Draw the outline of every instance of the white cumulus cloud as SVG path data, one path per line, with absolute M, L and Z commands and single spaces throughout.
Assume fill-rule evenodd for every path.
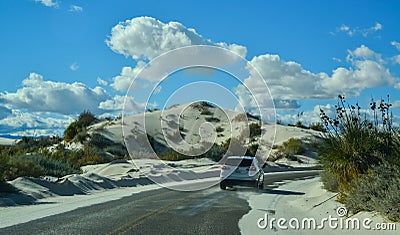
M 80 6 L 74 5 L 70 5 L 70 7 L 69 11 L 74 12 L 83 12 L 83 8 Z
M 107 86 L 108 84 L 108 82 L 104 80 L 100 77 L 98 77 L 97 80 L 98 84 L 103 86 Z
M 145 62 L 141 61 L 139 61 L 136 66 L 137 67 L 133 68 L 128 66 L 123 67 L 121 71 L 120 75 L 114 77 L 111 86 L 114 90 L 121 92 L 126 92 L 129 88 L 134 79 L 139 73 L 146 64 Z
M 398 50 L 400 51 L 400 43 L 396 41 L 392 41 L 391 44 L 393 46 Z
M 345 24 L 343 24 L 335 30 L 337 31 L 335 32 L 343 32 L 350 36 L 351 37 L 357 35 L 362 35 L 363 37 L 367 37 L 372 33 L 379 31 L 383 29 L 383 25 L 378 22 L 376 22 L 373 26 L 366 28 L 360 28 L 358 27 L 352 28 L 349 26 Z
M 7 118 L 0 119 L 0 134 L 9 134 L 21 136 L 25 135 L 28 136 L 39 136 L 62 135 L 65 129 L 73 120 L 73 118 L 69 116 L 61 115 L 51 117 L 51 116 L 40 115 L 39 113 L 35 113 L 23 112 L 17 109 L 13 109 L 11 114 L 6 117 Z
M 50 0 L 35 0 L 35 2 L 38 2 L 47 7 L 58 7 L 59 5 L 60 4 L 56 1 Z
M 181 47 L 193 45 L 213 45 L 223 47 L 231 50 L 245 57 L 247 52 L 246 48 L 242 46 L 234 44 L 229 44 L 222 42 L 216 43 L 204 38 L 193 29 L 189 28 L 178 22 L 172 22 L 164 23 L 151 17 L 137 17 L 118 24 L 112 28 L 111 34 L 106 41 L 107 45 L 115 52 L 131 57 L 136 60 L 141 59 L 151 59 L 162 54 L 162 53 Z
M 70 65 L 70 69 L 73 71 L 77 71 L 79 68 L 79 67 L 75 61 L 74 63 Z
M 333 70 L 331 75 L 324 73 L 314 73 L 305 69 L 299 64 L 295 62 L 282 60 L 278 55 L 267 54 L 254 57 L 250 62 L 261 74 L 268 86 L 277 106 L 285 107 L 285 100 L 288 107 L 295 107 L 294 100 L 305 99 L 331 99 L 335 97 L 339 94 L 345 94 L 348 96 L 358 96 L 363 89 L 386 86 L 395 86 L 399 81 L 384 65 L 384 61 L 379 54 L 362 45 L 354 50 L 349 52 L 348 61 L 351 64 L 349 68 L 340 67 Z M 261 95 L 257 92 L 259 87 L 263 85 L 258 80 L 252 78 L 258 76 L 250 70 L 250 77 L 244 80 L 244 84 L 252 91 L 254 96 Z M 252 105 L 249 99 L 248 106 Z M 236 90 L 236 95 L 241 96 Z
M 145 105 L 144 104 L 140 104 L 134 101 L 134 98 L 130 96 L 123 96 L 117 95 L 111 99 L 104 101 L 99 104 L 99 108 L 106 111 L 110 111 L 114 112 L 118 111 L 120 112 L 124 109 L 124 103 L 129 110 L 131 112 L 137 113 L 144 110 Z
M 62 114 L 74 114 L 82 112 L 84 110 L 89 110 L 96 113 L 100 112 L 98 106 L 100 102 L 107 100 L 110 98 L 109 94 L 101 87 L 90 88 L 81 83 L 75 82 L 71 84 L 62 82 L 56 82 L 43 80 L 43 76 L 36 73 L 31 73 L 22 83 L 23 87 L 19 89 L 14 93 L 7 93 L 0 96 L 0 104 L 7 105 L 20 109 L 25 109 L 32 112 L 52 112 Z

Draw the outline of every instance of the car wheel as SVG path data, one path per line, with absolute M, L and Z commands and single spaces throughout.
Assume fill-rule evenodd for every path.
M 257 188 L 261 190 L 264 189 L 264 174 L 261 172 L 258 178 L 257 183 Z
M 222 180 L 220 183 L 220 189 L 225 190 L 226 190 L 226 185 Z

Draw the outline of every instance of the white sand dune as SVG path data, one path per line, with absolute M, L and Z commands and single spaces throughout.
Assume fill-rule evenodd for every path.
M 141 170 L 139 170 L 132 161 L 120 160 L 105 164 L 93 165 L 83 167 L 83 174 L 78 174 L 68 175 L 59 179 L 55 179 L 51 177 L 44 177 L 40 179 L 28 177 L 21 177 L 9 182 L 14 187 L 20 192 L 17 194 L 4 195 L 0 196 L 0 206 L 11 206 L 29 204 L 34 204 L 36 200 L 51 197 L 90 194 L 95 191 L 99 191 L 123 187 L 133 187 L 153 184 L 153 180 L 167 184 L 170 183 L 180 183 L 187 184 L 192 180 L 213 180 L 218 181 L 219 172 L 219 168 L 213 167 L 213 161 L 206 159 L 194 159 L 175 162 L 164 162 L 167 164 L 162 164 L 158 161 L 152 160 L 148 160 L 144 163 L 140 163 Z M 176 169 L 182 169 L 182 172 Z M 136 160 L 137 162 L 142 160 Z
M 0 137 L 0 145 L 14 145 L 18 140 L 8 138 Z

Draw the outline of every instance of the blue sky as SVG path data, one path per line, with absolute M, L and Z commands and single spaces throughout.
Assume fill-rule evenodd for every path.
M 235 1 L 193 1 L 189 2 L 175 1 L 92 1 L 20 0 L 14 1 L 0 0 L 0 52 L 1 72 L 0 95 L 0 135 L 61 134 L 66 125 L 74 119 L 79 112 L 88 109 L 100 115 L 119 115 L 128 84 L 146 62 L 169 49 L 206 42 L 213 45 L 222 42 L 225 48 L 232 48 L 252 62 L 265 78 L 278 107 L 278 119 L 287 122 L 296 122 L 298 112 L 303 112 L 305 122 L 316 121 L 318 116 L 313 110 L 320 106 L 330 109 L 329 104 L 334 104 L 337 93 L 345 94 L 352 101 L 359 101 L 365 107 L 372 95 L 376 100 L 389 93 L 394 104 L 393 113 L 399 117 L 400 97 L 400 36 L 398 24 L 400 20 L 400 3 L 396 1 Z M 160 36 L 140 41 L 140 33 Z M 168 40 L 172 40 L 168 46 L 163 46 Z M 248 87 L 255 85 L 248 81 Z M 180 38 L 187 41 L 179 43 Z

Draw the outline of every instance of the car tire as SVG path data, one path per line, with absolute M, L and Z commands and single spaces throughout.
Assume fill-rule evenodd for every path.
M 226 190 L 226 185 L 222 180 L 220 183 L 220 189 L 225 190 Z
M 264 174 L 261 172 L 258 178 L 257 183 L 257 188 L 261 190 L 265 189 L 264 188 Z

